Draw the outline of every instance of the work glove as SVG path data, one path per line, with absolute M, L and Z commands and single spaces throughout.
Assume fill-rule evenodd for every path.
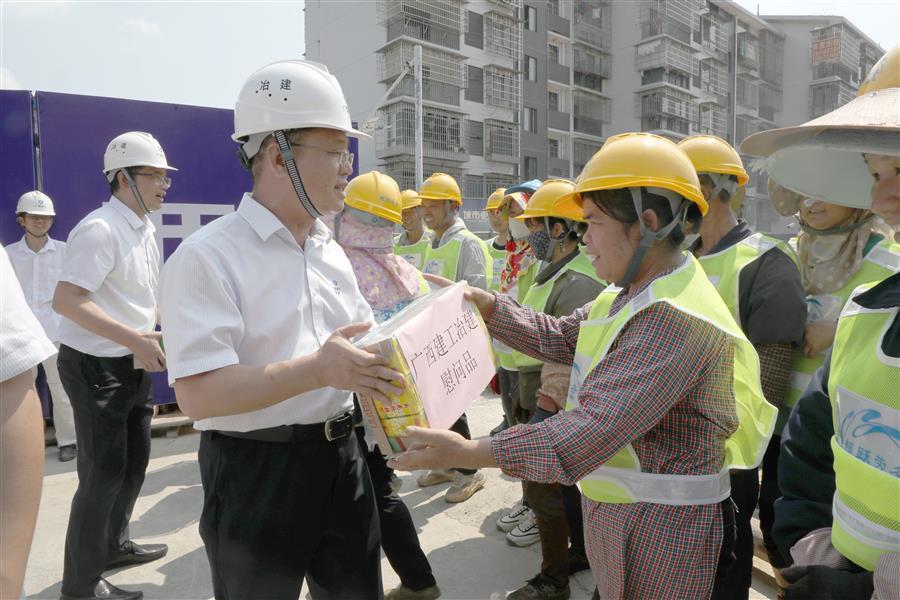
M 820 565 L 809 565 L 786 568 L 781 570 L 781 576 L 790 584 L 787 588 L 784 596 L 785 600 L 869 600 L 873 593 L 873 573 L 865 571 L 855 573 Z

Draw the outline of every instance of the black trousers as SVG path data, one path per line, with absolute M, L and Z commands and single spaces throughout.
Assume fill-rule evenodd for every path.
M 721 580 L 717 577 L 716 589 L 713 595 L 713 599 L 748 599 L 752 581 L 753 539 L 751 521 L 757 503 L 759 492 L 759 469 L 734 471 L 731 475 L 731 497 L 736 507 L 734 518 L 734 527 L 736 534 L 734 549 L 735 560 L 730 570 Z
M 498 380 L 500 389 L 501 403 L 505 418 L 509 426 L 515 424 L 513 409 L 513 399 L 518 397 L 518 372 L 509 370 L 499 367 L 498 370 Z
M 420 545 L 416 528 L 408 508 L 391 485 L 391 478 L 393 471 L 387 464 L 377 446 L 372 452 L 367 451 L 363 427 L 357 427 L 356 431 L 361 451 L 365 453 L 367 465 L 372 479 L 381 531 L 381 545 L 385 555 L 403 585 L 416 592 L 436 584 L 430 565 Z
M 780 450 L 781 436 L 774 434 L 768 446 L 761 465 L 761 480 L 758 506 L 760 526 L 762 532 L 764 543 L 771 566 L 777 569 L 785 568 L 790 565 L 787 560 L 782 556 L 772 535 L 772 529 L 774 522 L 774 502 L 782 496 L 778 482 L 777 473 Z
M 151 379 L 145 371 L 134 368 L 133 355 L 111 358 L 91 356 L 62 344 L 57 359 L 62 383 L 72 405 L 76 430 L 78 487 L 73 498 L 66 539 L 62 593 L 70 595 L 92 595 L 93 588 L 104 570 L 111 552 L 117 550 L 129 537 L 128 524 L 143 482 L 150 455 Z
M 211 568 L 214 593 L 217 599 L 297 599 L 305 577 L 313 598 L 383 598 L 380 564 L 380 532 L 371 478 L 354 434 L 335 441 L 263 442 L 227 436 L 211 430 L 202 433 L 198 457 L 204 494 L 204 503 L 199 527 Z
M 468 424 L 467 417 L 464 413 L 449 429 L 461 435 L 466 439 L 471 440 L 471 434 Z M 464 475 L 472 475 L 478 470 L 458 468 L 459 469 L 453 469 Z

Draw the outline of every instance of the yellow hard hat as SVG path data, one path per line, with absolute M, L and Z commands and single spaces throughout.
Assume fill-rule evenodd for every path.
M 676 145 L 668 139 L 649 133 L 626 133 L 610 137 L 587 163 L 576 180 L 574 192 L 560 199 L 557 210 L 583 214 L 581 194 L 585 192 L 640 187 L 655 187 L 673 191 L 697 205 L 703 215 L 708 211 L 708 205 L 701 191 L 696 170 L 687 155 Z
M 462 198 L 459 186 L 455 179 L 450 175 L 443 173 L 433 173 L 429 178 L 425 180 L 419 193 L 419 197 L 423 200 L 450 200 L 462 205 Z
M 895 88 L 900 87 L 900 45 L 897 45 L 883 55 L 870 71 L 858 88 L 858 97 L 870 92 L 877 91 L 889 88 Z
M 401 192 L 401 209 L 404 210 L 417 207 L 421 205 L 421 199 L 415 190 L 408 189 Z
M 486 203 L 484 210 L 489 211 L 499 209 L 505 197 L 505 188 L 497 188 L 489 197 Z
M 531 218 L 554 217 L 584 222 L 583 212 L 570 204 L 568 208 L 558 203 L 559 199 L 573 193 L 575 189 L 575 183 L 565 179 L 552 179 L 544 182 L 530 198 L 524 212 L 515 218 L 521 220 Z
M 360 175 L 350 181 L 345 190 L 345 204 L 354 208 L 396 223 L 401 223 L 401 199 L 399 187 L 393 178 L 377 171 L 372 171 Z
M 737 177 L 739 186 L 744 186 L 749 179 L 740 157 L 734 148 L 723 139 L 712 135 L 694 135 L 681 140 L 677 145 L 688 155 L 698 174 L 708 173 L 732 175 Z

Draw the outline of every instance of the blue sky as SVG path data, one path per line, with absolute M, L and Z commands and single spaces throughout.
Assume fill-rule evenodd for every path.
M 304 49 L 302 1 L 264 2 L 110 2 L 66 1 L 53 2 L 0 0 L 0 87 L 42 90 L 222 107 L 231 107 L 244 78 L 257 68 L 278 59 L 301 56 Z M 739 1 L 752 13 L 769 14 L 839 14 L 846 17 L 887 50 L 900 40 L 900 3 L 896 0 L 816 1 Z M 334 24 L 334 35 L 340 35 L 339 24 Z

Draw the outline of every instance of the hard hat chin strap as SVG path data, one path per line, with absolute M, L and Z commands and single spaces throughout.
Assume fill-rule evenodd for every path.
M 308 196 L 299 174 L 299 172 L 291 150 L 291 145 L 287 138 L 284 130 L 274 131 L 273 134 L 279 149 L 282 159 L 285 164 L 295 192 L 301 204 L 308 213 L 313 219 L 321 218 L 323 215 L 313 204 Z
M 126 168 L 120 169 L 126 180 L 128 186 L 135 198 L 142 211 L 147 215 L 150 215 L 151 211 L 147 207 L 138 189 L 136 182 Z
M 673 220 L 668 224 L 655 232 L 646 228 L 642 219 L 643 207 L 643 195 L 645 188 L 634 188 L 629 188 L 637 215 L 641 238 L 638 246 L 623 277 L 615 283 L 618 287 L 625 288 L 631 284 L 646 254 L 654 243 L 667 237 L 671 231 L 682 223 L 688 206 L 687 202 L 677 202 L 667 194 L 661 194 L 669 199 L 672 206 Z
M 725 174 L 708 174 L 715 182 L 715 186 L 710 197 L 713 201 L 718 198 L 720 193 L 724 190 L 729 193 L 729 200 L 734 198 L 738 189 L 738 182 L 731 179 L 729 175 Z

